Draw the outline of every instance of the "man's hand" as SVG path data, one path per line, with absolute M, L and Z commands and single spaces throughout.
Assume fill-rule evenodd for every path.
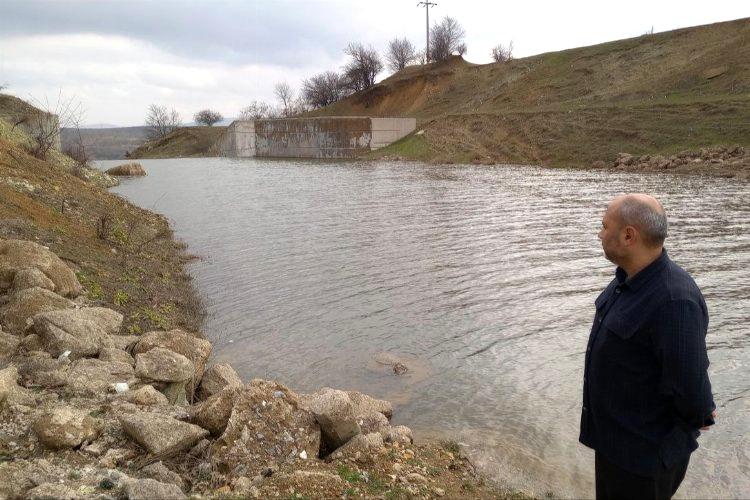
M 714 409 L 711 414 L 711 418 L 715 420 L 717 415 L 717 413 Z M 706 431 L 710 430 L 710 427 L 712 426 L 705 426 L 700 428 L 701 431 Z

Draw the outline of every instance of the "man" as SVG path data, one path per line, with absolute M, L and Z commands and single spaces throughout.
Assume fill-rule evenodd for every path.
M 670 260 L 663 246 L 667 233 L 667 220 L 663 208 L 655 198 L 643 194 L 631 194 L 615 198 L 607 208 L 599 235 L 606 258 L 618 266 L 613 280 L 595 301 L 596 313 L 586 352 L 580 442 L 595 450 L 596 499 L 669 499 L 675 493 L 685 475 L 690 455 L 698 447 L 696 438 L 714 422 L 715 410 L 707 369 L 709 364 L 705 343 L 708 321 L 706 304 L 696 284 L 686 272 Z

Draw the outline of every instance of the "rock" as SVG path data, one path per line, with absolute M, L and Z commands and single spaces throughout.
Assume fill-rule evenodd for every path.
M 128 500 L 152 500 L 156 499 L 163 500 L 181 500 L 187 498 L 177 485 L 168 483 L 163 483 L 153 479 L 128 479 L 124 485 L 124 491 L 125 495 Z
M 247 477 L 243 476 L 235 480 L 234 487 L 234 492 L 239 495 L 243 498 L 260 498 L 260 492 L 257 487 L 253 484 L 253 480 Z
M 719 67 L 714 67 L 703 70 L 703 77 L 709 80 L 717 77 L 722 75 L 728 71 L 728 66 L 717 66 Z
M 159 346 L 141 354 L 136 354 L 136 358 L 135 374 L 140 378 L 165 382 L 175 382 L 186 381 L 190 379 L 194 376 L 194 366 L 188 358 L 171 350 Z
M 76 297 L 81 293 L 82 288 L 74 273 L 66 264 L 47 248 L 34 242 L 21 240 L 0 240 L 0 290 L 7 289 L 12 285 L 17 272 L 26 269 L 35 268 L 42 272 L 46 277 L 54 283 L 56 293 L 65 297 Z
M 140 337 L 136 335 L 111 335 L 104 339 L 103 347 L 117 349 L 125 351 L 129 351 L 131 347 L 135 345 L 139 341 Z
M 128 364 L 135 367 L 135 361 L 133 357 L 127 352 L 121 349 L 105 347 L 100 349 L 99 354 L 99 360 L 104 361 L 115 361 Z
M 415 472 L 407 474 L 406 479 L 409 483 L 416 484 L 426 484 L 428 483 L 428 479 L 424 476 L 418 473 Z
M 65 406 L 52 409 L 45 412 L 33 423 L 32 428 L 42 444 L 53 449 L 76 448 L 86 442 L 94 441 L 101 433 L 104 427 L 103 421 L 89 416 L 86 412 Z
M 381 412 L 370 412 L 369 414 L 361 416 L 357 419 L 361 429 L 361 433 L 366 434 L 376 432 L 380 434 L 385 440 L 390 430 L 389 420 Z
M 21 334 L 31 324 L 31 318 L 38 314 L 61 309 L 71 309 L 75 306 L 73 302 L 50 291 L 39 287 L 35 287 L 16 292 L 11 295 L 7 304 L 0 307 L 0 321 L 8 331 L 12 333 Z
M 185 380 L 180 382 L 174 382 L 166 385 L 162 390 L 163 395 L 167 398 L 169 404 L 181 406 L 188 406 L 186 389 L 187 383 Z
M 191 448 L 202 439 L 208 436 L 208 431 L 198 426 L 160 415 L 147 413 L 140 413 L 119 416 L 120 424 L 127 435 L 150 453 L 157 454 L 164 458 L 174 455 Z
M 21 339 L 17 336 L 11 334 L 0 330 L 0 364 L 4 361 L 10 360 L 16 353 L 18 349 Z
M 335 459 L 350 458 L 360 459 L 363 456 L 368 456 L 374 452 L 378 451 L 383 448 L 384 444 L 383 438 L 378 432 L 367 434 L 359 434 L 355 436 L 342 446 L 334 451 L 330 456 Z
M 27 492 L 25 498 L 29 500 L 72 500 L 80 498 L 75 492 L 75 491 L 62 484 L 56 483 L 44 483 L 28 491 Z
M 360 429 L 354 409 L 354 405 L 346 392 L 329 388 L 324 388 L 314 393 L 303 397 L 301 403 L 302 407 L 310 411 L 315 417 L 321 428 L 323 439 L 329 450 L 337 449 L 354 436 L 360 433 Z
M 607 164 L 603 161 L 601 160 L 597 160 L 592 163 L 592 168 L 598 169 L 602 169 L 606 168 Z
M 226 472 L 232 470 L 239 464 L 243 464 L 247 470 L 242 471 L 242 475 L 255 475 L 270 462 L 293 462 L 300 460 L 299 455 L 304 450 L 309 457 L 318 457 L 320 446 L 320 430 L 312 414 L 300 408 L 298 396 L 280 383 L 255 379 L 241 388 L 225 390 L 235 391 L 234 404 L 226 429 L 219 439 L 212 445 L 211 462 L 219 471 Z
M 12 365 L 0 370 L 0 407 L 5 403 L 17 405 L 30 405 L 34 404 L 34 398 L 30 391 L 18 385 L 19 374 L 17 368 Z
M 174 484 L 181 490 L 185 490 L 185 485 L 180 475 L 170 470 L 160 461 L 142 468 L 141 473 L 146 477 L 163 483 Z
M 141 164 L 136 162 L 129 162 L 106 170 L 106 174 L 114 176 L 143 176 L 147 175 Z
M 139 341 L 134 348 L 134 354 L 144 353 L 156 347 L 162 347 L 184 356 L 193 362 L 195 377 L 190 382 L 188 386 L 188 394 L 192 395 L 201 379 L 205 370 L 206 363 L 211 353 L 211 344 L 206 340 L 178 329 L 168 331 L 153 331 L 142 335 Z
M 35 287 L 38 287 L 52 291 L 55 291 L 55 283 L 47 277 L 43 272 L 36 268 L 27 268 L 16 271 L 10 290 L 17 291 Z
M 201 379 L 197 394 L 200 399 L 206 399 L 213 395 L 218 393 L 226 387 L 241 387 L 243 383 L 236 371 L 227 363 L 220 363 L 212 366 L 206 370 Z
M 193 457 L 201 457 L 210 449 L 211 441 L 208 439 L 203 439 L 189 451 L 189 455 Z
M 50 357 L 49 353 L 42 351 L 30 351 L 26 357 L 17 360 L 18 368 L 23 384 L 27 386 L 36 385 L 48 388 L 59 387 L 67 384 L 68 371 L 68 367 L 64 364 Z
M 225 430 L 233 409 L 235 400 L 240 390 L 230 387 L 212 396 L 194 407 L 190 421 L 208 430 L 214 436 L 220 436 Z
M 373 412 L 377 412 L 381 413 L 389 419 L 392 418 L 393 412 L 392 404 L 388 401 L 375 399 L 368 395 L 355 391 L 346 391 L 353 405 L 353 410 L 357 416 L 363 416 Z
M 445 496 L 445 490 L 441 488 L 437 487 L 434 487 L 432 491 L 437 497 L 441 497 Z
M 133 367 L 128 364 L 115 361 L 104 361 L 97 359 L 86 358 L 75 361 L 68 372 L 66 381 L 71 390 L 82 393 L 91 394 L 103 394 L 107 392 L 112 385 L 116 383 L 129 382 L 133 379 Z
M 411 429 L 405 426 L 397 426 L 390 428 L 385 439 L 388 442 L 394 443 L 409 444 L 413 444 L 413 435 Z
M 137 405 L 145 406 L 164 405 L 170 404 L 167 397 L 150 385 L 146 385 L 141 388 L 123 393 L 121 399 Z
M 99 307 L 53 311 L 35 315 L 33 319 L 33 327 L 35 332 L 40 335 L 48 351 L 54 358 L 66 351 L 71 351 L 71 359 L 97 355 L 109 336 L 118 333 L 124 318 L 121 314 L 111 309 Z
M 27 352 L 34 351 L 42 351 L 44 346 L 42 340 L 40 336 L 34 333 L 32 333 L 22 338 L 19 344 L 19 349 Z

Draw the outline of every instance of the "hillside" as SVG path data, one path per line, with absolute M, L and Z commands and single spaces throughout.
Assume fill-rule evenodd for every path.
M 100 160 L 125 158 L 127 153 L 132 152 L 148 140 L 148 127 L 143 126 L 139 127 L 88 128 L 75 129 L 71 128 L 62 128 L 61 133 L 62 150 L 67 150 L 69 146 L 77 144 L 79 140 L 79 134 L 88 154 L 94 159 Z
M 620 151 L 635 154 L 671 154 L 686 149 L 725 144 L 750 145 L 750 19 L 741 19 L 528 57 L 502 64 L 472 65 L 457 57 L 447 62 L 407 68 L 368 90 L 349 97 L 310 115 L 414 116 L 425 133 L 414 135 L 372 155 L 376 157 L 397 155 L 417 159 L 444 162 L 500 162 L 587 166 L 598 160 L 613 161 Z
M 163 138 L 147 142 L 130 153 L 129 158 L 164 158 L 187 157 L 199 157 L 215 155 L 212 148 L 226 130 L 227 127 L 215 126 L 210 127 L 204 126 L 196 127 L 183 127 L 175 130 Z

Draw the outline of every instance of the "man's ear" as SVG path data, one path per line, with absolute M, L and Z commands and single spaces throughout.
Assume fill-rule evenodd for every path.
M 635 243 L 637 234 L 637 230 L 632 226 L 627 226 L 624 228 L 623 235 L 626 244 L 631 244 Z

